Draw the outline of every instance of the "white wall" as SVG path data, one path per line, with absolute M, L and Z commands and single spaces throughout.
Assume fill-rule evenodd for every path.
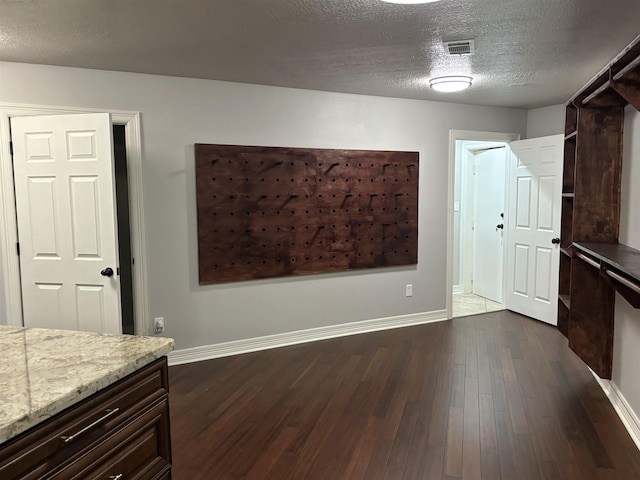
M 176 339 L 177 349 L 356 321 L 445 309 L 448 142 L 450 129 L 524 133 L 527 115 L 524 110 L 468 106 L 445 103 L 340 94 L 180 78 L 8 63 L 0 63 L 0 101 L 5 102 L 121 109 L 141 112 L 143 151 L 143 174 L 147 243 L 150 316 L 166 316 L 166 334 Z M 196 204 L 193 143 L 210 143 L 323 148 L 412 150 L 420 151 L 419 266 L 256 281 L 210 286 L 198 286 Z M 406 299 L 404 292 L 404 284 L 413 283 L 415 296 Z
M 545 107 L 529 110 L 527 113 L 527 138 L 534 138 L 564 133 L 565 109 L 565 105 L 555 105 L 553 106 Z
M 463 152 L 462 146 L 463 142 L 456 140 L 455 147 L 454 186 L 454 204 L 459 207 L 456 212 L 454 206 L 453 221 L 453 273 L 452 282 L 454 289 L 462 290 L 461 261 L 461 241 L 462 185 L 463 172 L 462 167 L 462 156 Z
M 640 416 L 640 378 L 638 374 L 638 365 L 640 365 L 640 311 L 633 308 L 618 294 L 616 300 L 615 326 L 614 337 L 614 360 L 612 380 L 616 385 L 636 414 Z M 625 111 L 624 144 L 624 154 L 622 178 L 622 189 L 620 242 L 640 250 L 640 215 L 637 210 L 640 203 L 640 113 L 629 105 Z

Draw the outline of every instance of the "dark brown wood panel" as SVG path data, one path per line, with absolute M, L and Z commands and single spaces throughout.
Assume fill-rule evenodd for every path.
M 572 236 L 573 241 L 600 242 L 616 243 L 619 233 L 622 151 L 622 134 L 624 119 L 624 110 L 621 106 L 602 109 L 592 109 L 584 108 L 580 110 L 579 118 L 575 188 L 575 195 L 573 203 Z
M 573 241 L 573 201 L 574 197 L 563 197 L 561 205 L 561 248 L 567 249 L 570 247 Z
M 570 295 L 560 295 L 558 302 L 558 317 L 557 328 L 564 336 L 568 338 L 569 332 L 570 305 Z
M 577 107 L 571 102 L 567 106 L 565 110 L 565 136 L 569 137 L 576 134 L 578 115 L 579 115 Z
M 628 480 L 640 478 L 640 453 L 586 365 L 567 347 L 566 340 L 554 327 L 505 311 L 425 325 L 383 331 L 171 367 L 171 416 L 174 478 L 180 480 L 240 479 L 409 480 L 473 479 L 485 480 L 548 479 L 566 480 L 605 479 Z
M 574 193 L 575 169 L 576 141 L 578 135 L 574 135 L 564 141 L 564 147 L 563 180 L 562 191 L 564 193 Z
M 611 378 L 613 359 L 613 347 L 615 290 L 611 285 L 603 281 L 599 269 L 578 258 L 574 258 L 571 264 L 571 279 L 580 279 L 571 283 L 571 313 L 569 329 L 569 345 L 587 365 L 602 378 Z
M 206 284 L 263 278 L 417 264 L 419 158 L 416 152 L 366 151 L 195 144 L 198 215 L 199 269 L 200 284 Z

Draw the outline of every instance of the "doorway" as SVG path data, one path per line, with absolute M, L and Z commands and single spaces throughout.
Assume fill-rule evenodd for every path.
M 507 155 L 508 149 L 505 142 L 467 141 L 457 140 L 456 145 L 454 203 L 454 220 L 459 234 L 454 240 L 454 258 L 453 297 L 453 317 L 471 315 L 504 309 L 503 301 L 504 281 L 503 269 L 504 257 L 504 214 L 505 210 L 508 161 Z
M 519 135 L 488 132 L 450 131 L 449 189 L 447 295 L 448 318 L 484 313 L 504 309 L 505 276 L 504 272 L 505 246 L 505 214 L 507 194 L 507 175 L 509 164 L 509 142 L 519 139 Z
M 114 164 L 116 200 L 119 261 L 120 281 L 120 291 L 122 334 L 134 334 L 135 330 L 134 313 L 132 265 L 133 261 L 131 246 L 131 230 L 130 225 L 129 202 L 126 139 L 125 125 L 115 124 L 112 126 L 113 132 Z
M 144 248 L 144 223 L 142 202 L 141 145 L 139 112 L 110 111 L 116 140 L 116 150 L 120 150 L 120 181 L 118 196 L 126 196 L 129 204 L 127 211 L 130 241 L 128 242 L 131 260 L 129 278 L 129 300 L 122 306 L 129 311 L 122 314 L 124 332 L 148 335 L 152 331 L 148 317 L 148 307 L 146 289 L 146 254 Z M 12 117 L 43 115 L 97 113 L 105 111 L 93 109 L 5 104 L 0 104 L 0 226 L 5 234 L 0 241 L 0 253 L 3 267 L 0 282 L 4 288 L 5 300 L 4 311 L 8 325 L 23 326 L 19 256 L 15 248 L 18 242 L 10 138 L 10 121 Z M 122 178 L 123 167 L 125 174 Z

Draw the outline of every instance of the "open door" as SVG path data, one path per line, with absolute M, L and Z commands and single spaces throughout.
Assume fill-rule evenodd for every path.
M 473 260 L 473 293 L 497 303 L 503 303 L 503 262 L 504 254 L 503 231 L 503 220 L 505 208 L 506 152 L 506 146 L 478 151 L 475 155 L 474 217 L 473 224 L 474 247 Z
M 557 325 L 558 272 L 560 251 L 559 246 L 562 184 L 562 164 L 563 134 L 546 137 L 510 142 L 512 152 L 509 179 L 509 196 L 507 218 L 507 277 L 505 305 L 508 309 L 553 325 Z
M 11 123 L 16 199 L 24 325 L 28 327 L 41 327 L 116 333 L 121 332 L 115 197 L 114 193 L 112 131 L 110 114 L 95 114 L 13 117 Z

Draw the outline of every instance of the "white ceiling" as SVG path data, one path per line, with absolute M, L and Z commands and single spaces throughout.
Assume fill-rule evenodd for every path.
M 532 108 L 565 102 L 600 69 L 640 33 L 640 0 L 448 0 L 422 5 L 397 5 L 369 0 L 0 0 L 0 60 L 223 80 L 339 92 L 446 101 L 473 104 Z M 431 91 L 426 80 L 431 76 L 467 73 L 475 78 L 472 88 L 462 93 L 444 94 Z M 475 56 L 445 57 L 442 40 L 475 39 Z

